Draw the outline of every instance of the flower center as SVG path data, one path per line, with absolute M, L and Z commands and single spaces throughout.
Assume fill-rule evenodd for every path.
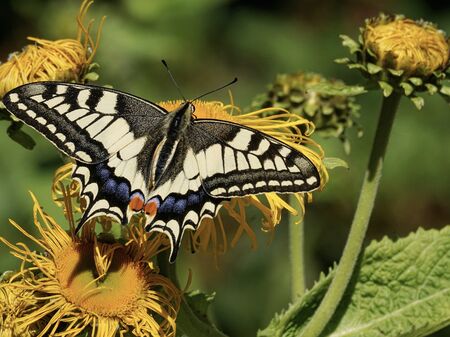
M 436 70 L 444 68 L 447 64 L 449 57 L 449 47 L 443 34 L 433 27 L 420 24 L 412 20 L 407 19 L 404 19 L 382 24 L 366 27 L 365 36 L 366 47 L 370 48 L 377 56 L 380 65 L 396 69 L 404 70 L 409 73 L 420 75 L 428 75 Z
M 146 284 L 145 274 L 141 266 L 133 262 L 130 257 L 126 254 L 123 248 L 119 248 L 115 250 L 112 260 L 107 272 L 103 277 L 99 278 L 93 255 L 93 244 L 72 244 L 64 250 L 55 259 L 56 269 L 57 267 L 56 275 L 61 287 L 61 292 L 68 301 L 88 311 L 107 317 L 120 315 L 124 313 L 128 312 L 137 306 L 137 302 L 145 290 Z

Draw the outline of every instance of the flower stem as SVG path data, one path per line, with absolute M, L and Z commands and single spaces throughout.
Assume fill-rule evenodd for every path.
M 185 335 L 189 337 L 228 337 L 211 324 L 208 324 L 204 318 L 199 318 L 189 305 L 188 300 L 185 296 L 183 296 L 178 314 L 176 320 L 178 329 Z M 161 274 L 169 278 L 174 283 L 176 287 L 180 289 L 178 279 L 176 273 L 176 263 L 171 264 L 168 262 L 169 258 L 168 254 L 165 251 L 157 255 L 158 264 Z
M 339 264 L 336 270 L 335 276 L 323 300 L 303 332 L 302 337 L 318 337 L 332 317 L 338 305 L 341 300 L 350 280 L 356 263 L 359 257 L 374 204 L 382 172 L 384 157 L 393 123 L 401 96 L 399 93 L 394 92 L 388 97 L 384 97 L 378 124 L 368 166 L 366 170 L 356 210 L 354 216 L 349 235 Z
M 305 262 L 304 253 L 305 249 L 304 244 L 304 221 L 301 221 L 300 216 L 289 215 L 289 237 L 291 280 L 291 300 L 294 301 L 304 294 L 306 288 L 305 275 Z M 295 197 L 290 196 L 291 200 Z M 294 200 L 290 203 L 293 204 Z

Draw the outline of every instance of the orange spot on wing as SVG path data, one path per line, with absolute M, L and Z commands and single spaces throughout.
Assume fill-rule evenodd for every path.
M 157 210 L 157 206 L 158 206 L 156 202 L 150 201 L 144 207 L 144 211 L 147 215 L 152 216 L 154 216 L 156 214 Z
M 129 203 L 129 206 L 131 210 L 137 212 L 142 210 L 144 206 L 144 202 L 142 198 L 138 196 L 136 196 L 132 198 Z

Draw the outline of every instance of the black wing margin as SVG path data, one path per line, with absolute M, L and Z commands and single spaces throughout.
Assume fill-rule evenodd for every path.
M 3 102 L 7 109 L 18 118 L 42 134 L 60 150 L 78 161 L 86 163 L 97 163 L 105 160 L 138 138 L 149 134 L 154 127 L 159 124 L 167 111 L 155 104 L 123 92 L 111 89 L 96 86 L 57 82 L 38 82 L 23 85 L 12 90 L 4 96 Z

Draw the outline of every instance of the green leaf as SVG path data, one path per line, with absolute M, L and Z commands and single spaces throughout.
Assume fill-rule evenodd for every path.
M 86 74 L 83 77 L 83 81 L 91 81 L 89 82 L 97 81 L 99 77 L 99 74 L 95 72 L 90 72 Z
M 398 76 L 401 76 L 404 72 L 404 70 L 398 69 L 399 70 L 394 69 L 390 69 L 390 67 L 388 70 L 392 75 L 400 77 Z
M 334 60 L 335 63 L 342 64 L 346 64 L 350 62 L 351 60 L 349 58 L 345 57 L 346 58 L 339 58 Z
M 450 86 L 442 86 L 440 90 L 440 93 L 447 96 L 450 96 Z
M 215 297 L 215 293 L 210 294 L 206 294 L 198 290 L 194 290 L 186 294 L 185 297 L 189 305 L 192 310 L 196 315 L 200 319 L 205 322 L 210 323 L 207 315 L 207 311 L 210 305 L 213 301 Z
M 323 160 L 323 162 L 326 168 L 331 170 L 332 169 L 339 167 L 343 167 L 349 169 L 349 166 L 347 162 L 342 159 L 335 157 L 325 157 Z
M 426 336 L 450 324 L 450 225 L 440 230 L 425 230 L 421 229 L 405 238 L 395 241 L 385 238 L 378 242 L 373 242 L 366 248 L 344 297 L 332 319 L 320 337 L 383 337 L 412 336 L 417 337 Z M 335 272 L 331 272 L 327 277 L 322 276 L 312 289 L 284 312 L 274 318 L 266 329 L 258 332 L 258 337 L 299 337 L 324 295 Z
M 184 295 L 184 302 L 183 300 L 177 317 L 177 336 L 214 337 L 226 337 L 226 335 L 221 332 L 211 323 L 207 317 L 207 310 L 214 297 L 214 294 L 208 295 L 198 291 L 194 291 Z
M 23 123 L 19 122 L 14 122 L 8 127 L 7 132 L 8 136 L 28 150 L 32 150 L 36 144 L 32 137 L 25 133 L 21 128 L 21 127 Z
M 365 65 L 358 63 L 351 63 L 346 66 L 350 69 L 358 69 L 362 71 L 367 71 L 367 69 Z
M 342 40 L 342 42 L 343 46 L 347 47 L 352 54 L 360 50 L 360 45 L 355 41 L 349 37 L 345 35 L 340 35 L 340 37 Z
M 367 69 L 368 73 L 373 75 L 374 74 L 378 73 L 383 70 L 382 69 L 381 67 L 372 63 L 368 63 L 367 65 Z
M 422 85 L 423 81 L 421 78 L 417 77 L 413 77 L 409 78 L 409 81 L 415 85 L 415 86 L 419 86 Z
M 99 69 L 100 67 L 99 63 L 95 62 L 91 63 L 88 67 L 88 70 L 89 72 Z
M 351 86 L 342 84 L 326 82 L 322 82 L 312 85 L 308 86 L 307 90 L 316 92 L 320 94 L 324 94 L 332 96 L 336 95 L 339 96 L 353 96 L 362 94 L 368 91 L 362 86 L 355 85 Z
M 442 87 L 440 91 L 440 94 L 443 99 L 444 97 L 444 99 L 450 106 L 450 87 Z
M 403 83 L 400 83 L 400 85 L 404 90 L 405 95 L 409 96 L 414 90 L 414 87 L 410 84 L 405 82 L 401 82 Z
M 370 48 L 366 48 L 365 50 L 367 53 L 368 54 L 374 58 L 377 58 L 377 54 Z M 363 44 L 365 43 L 362 40 L 362 38 L 360 42 Z
M 393 90 L 393 87 L 389 84 L 386 82 L 382 81 L 378 81 L 378 83 L 380 87 L 383 91 L 383 95 L 386 97 L 390 96 Z
M 418 110 L 421 110 L 424 105 L 424 99 L 421 97 L 415 96 L 410 98 L 413 104 L 415 105 Z
M 429 94 L 431 95 L 435 94 L 438 90 L 438 89 L 435 85 L 427 83 L 426 82 L 425 87 L 426 87 Z

